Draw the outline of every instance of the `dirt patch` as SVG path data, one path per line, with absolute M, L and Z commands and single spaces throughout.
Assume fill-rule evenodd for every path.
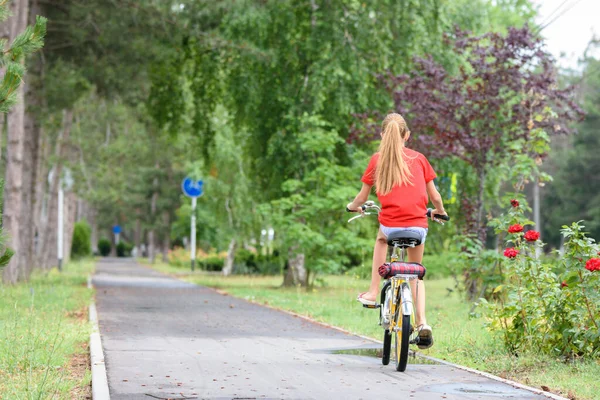
M 88 319 L 88 308 L 89 307 L 85 306 L 75 311 L 66 312 L 66 316 L 69 318 L 75 319 L 81 322 L 86 322 Z
M 73 381 L 79 383 L 70 391 L 70 396 L 72 400 L 91 400 L 92 398 L 91 378 L 90 369 L 91 362 L 88 342 L 81 345 L 81 351 L 71 357 L 68 368 L 70 377 Z

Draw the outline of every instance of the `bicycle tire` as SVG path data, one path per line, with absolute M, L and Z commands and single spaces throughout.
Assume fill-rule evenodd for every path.
M 390 360 L 391 352 L 392 335 L 389 329 L 385 329 L 384 332 L 383 346 L 382 355 L 382 365 L 388 365 Z M 385 312 L 384 307 L 388 293 L 390 285 L 389 281 L 384 284 L 384 285 L 381 291 L 380 300 L 380 311 L 381 313 Z M 380 317 L 383 318 L 383 316 Z
M 383 347 L 382 358 L 382 364 L 384 365 L 388 365 L 390 361 L 391 351 L 392 334 L 389 330 L 385 330 L 384 333 Z
M 407 366 L 409 350 L 410 330 L 411 323 L 410 319 L 410 315 L 402 315 L 402 329 L 395 332 L 396 356 L 396 370 L 400 372 L 404 372 Z

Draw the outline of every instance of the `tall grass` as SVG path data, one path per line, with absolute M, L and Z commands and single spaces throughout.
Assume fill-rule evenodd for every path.
M 86 287 L 87 275 L 93 270 L 93 264 L 90 260 L 67 264 L 61 274 L 54 270 L 47 273 L 36 273 L 28 283 L 23 283 L 13 286 L 0 286 L 0 399 L 71 399 L 75 389 L 89 384 L 90 374 L 86 373 L 83 380 L 74 377 L 70 364 L 73 355 L 87 351 L 86 345 L 89 338 L 90 328 L 87 318 L 87 308 L 93 292 Z

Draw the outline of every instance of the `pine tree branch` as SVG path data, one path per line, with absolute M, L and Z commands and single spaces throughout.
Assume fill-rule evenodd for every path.
M 4 51 L 5 56 L 11 55 L 13 61 L 18 62 L 26 56 L 42 48 L 44 43 L 43 40 L 46 34 L 47 19 L 37 15 L 35 26 L 29 26 L 20 34 L 15 38 L 9 49 Z

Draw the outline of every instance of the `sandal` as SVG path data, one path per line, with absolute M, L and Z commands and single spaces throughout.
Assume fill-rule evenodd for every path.
M 419 339 L 417 345 L 419 349 L 426 349 L 430 348 L 433 344 L 433 340 L 432 329 L 429 325 L 424 324 L 417 327 Z
M 358 301 L 362 304 L 368 306 L 375 306 L 376 304 L 376 300 L 369 300 L 364 298 L 363 295 L 364 295 L 368 292 L 363 292 L 358 295 L 357 300 Z

